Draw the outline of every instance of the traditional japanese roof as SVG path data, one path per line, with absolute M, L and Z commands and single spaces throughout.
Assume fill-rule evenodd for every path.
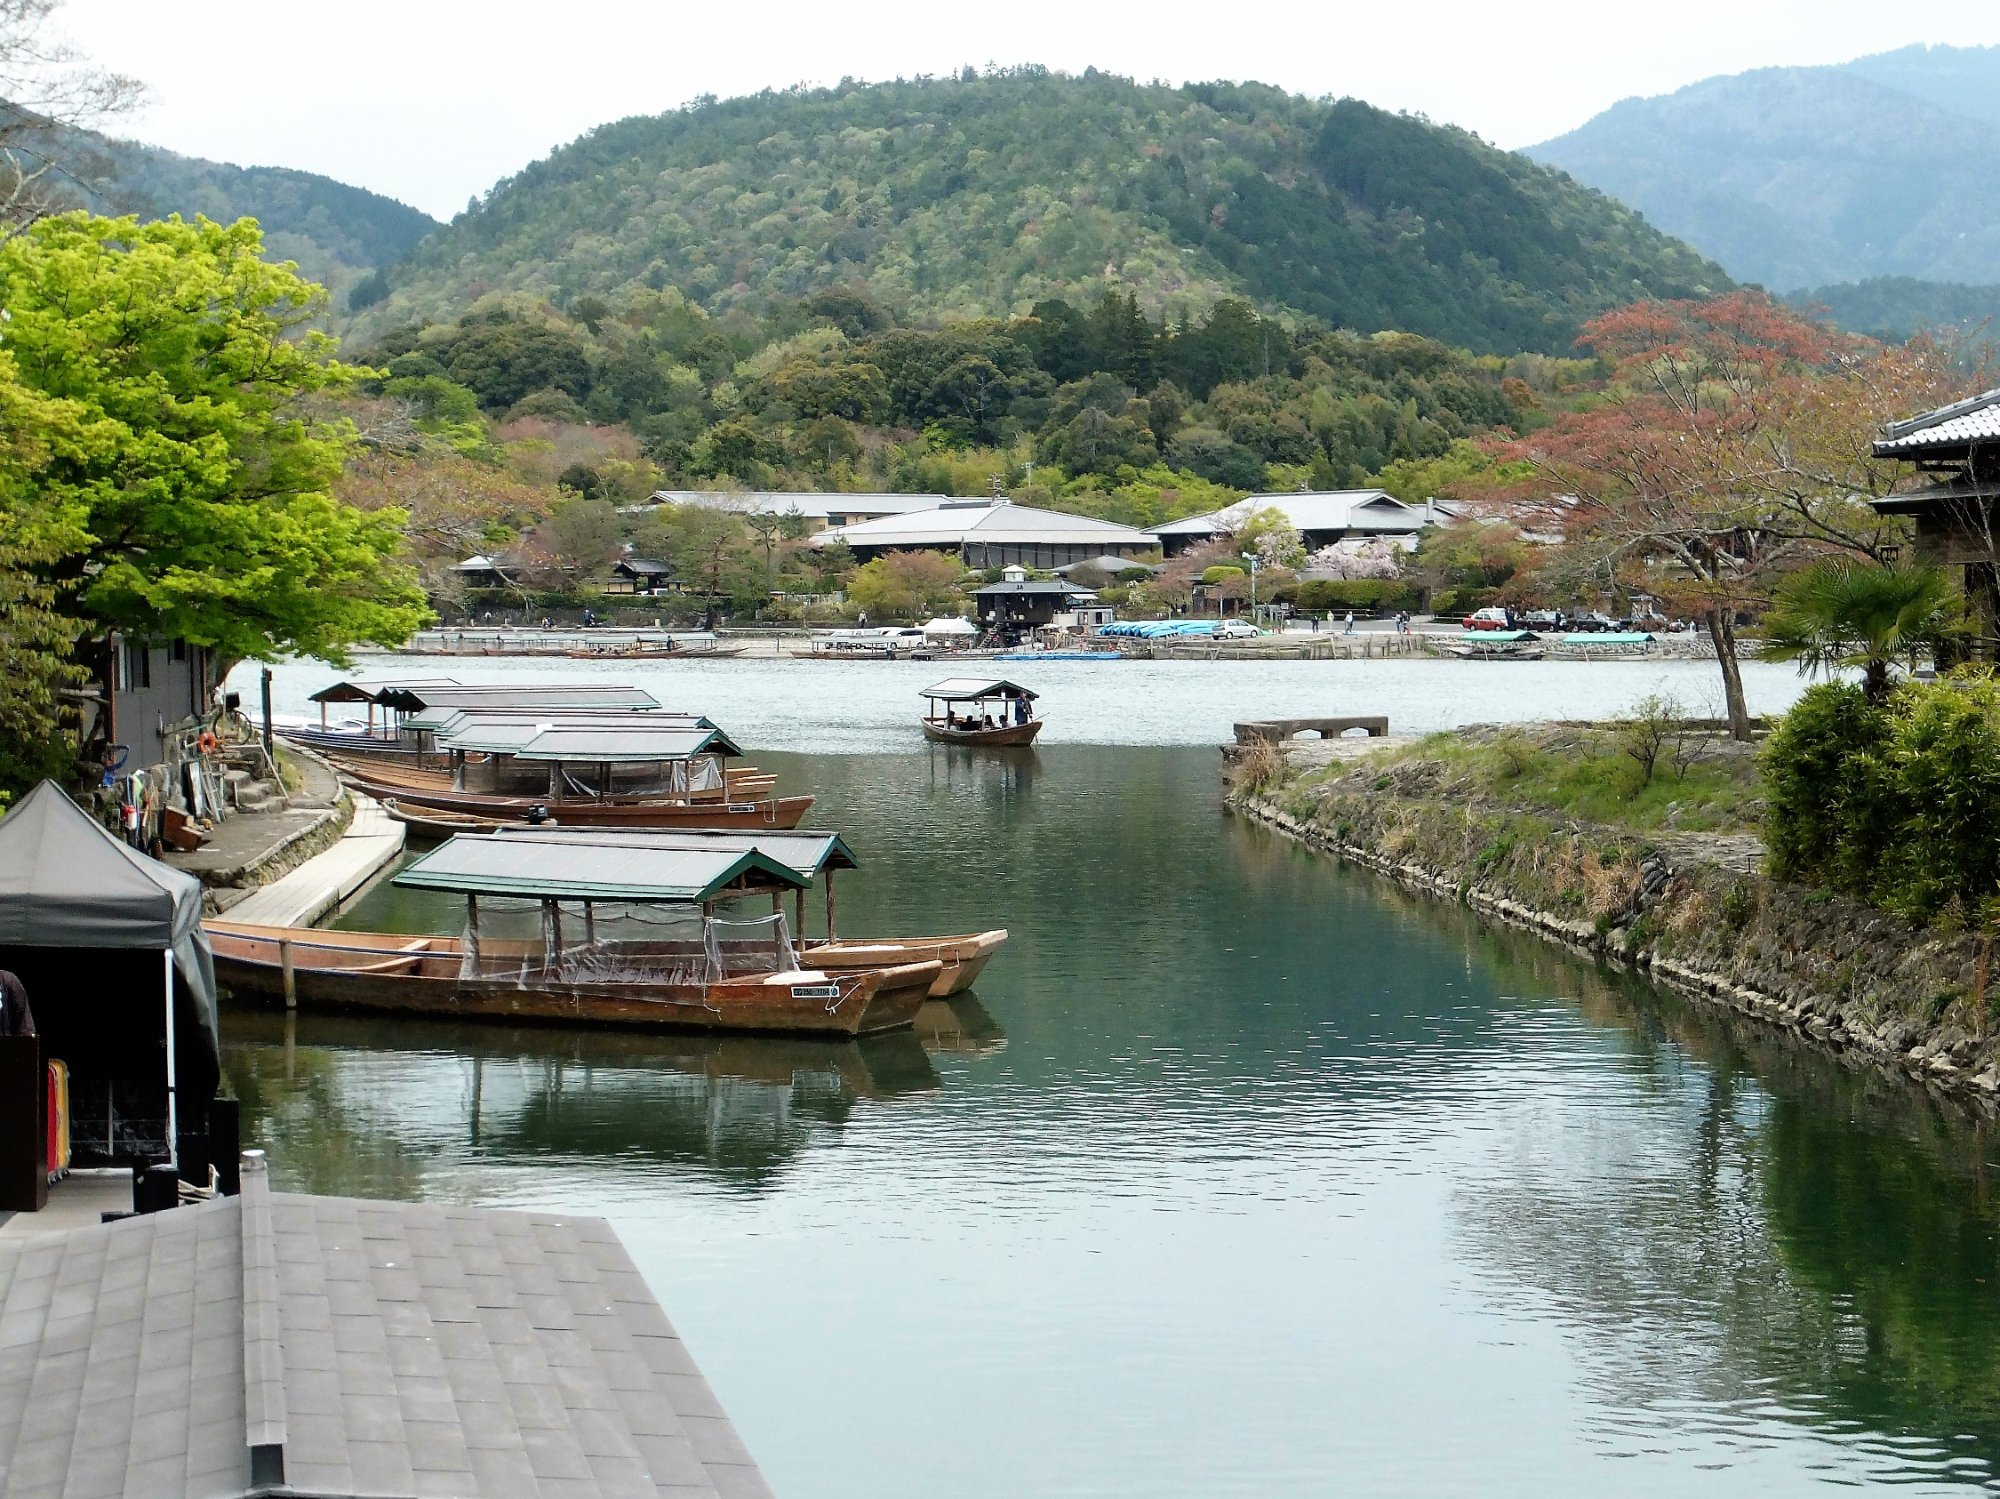
M 618 829 L 557 827 L 523 828 L 503 828 L 487 836 L 493 839 L 569 846 L 628 847 L 722 853 L 757 852 L 791 868 L 807 881 L 828 869 L 850 869 L 858 867 L 857 859 L 838 833 L 821 830 L 752 831 L 681 829 Z
M 1035 700 L 1039 694 L 1004 679 L 970 678 L 946 679 L 919 694 L 924 698 L 951 701 L 966 701 L 984 698 L 1001 698 Z
M 973 591 L 975 598 L 992 595 L 1026 595 L 1095 596 L 1090 589 L 1060 580 L 1024 580 L 1005 579 L 984 585 Z
M 637 558 L 622 558 L 613 567 L 612 572 L 636 576 L 669 576 L 672 571 L 670 565 L 661 561 Z
M 0 1361 L 0 1433 L 5 1433 L 5 1491 L 16 1499 L 224 1498 L 280 1493 L 316 1496 L 471 1495 L 508 1499 L 580 1495 L 767 1496 L 770 1491 L 664 1313 L 608 1223 L 556 1214 L 272 1193 L 260 1162 L 245 1160 L 242 1195 L 61 1233 L 0 1237 L 7 1357 Z
M 1110 554 L 1105 554 L 1052 569 L 1059 575 L 1066 577 L 1076 569 L 1093 568 L 1114 576 L 1125 571 L 1137 569 L 1152 574 L 1160 570 L 1157 565 L 1144 563 Z
M 1000 501 L 948 501 L 926 510 L 865 521 L 826 531 L 813 538 L 815 547 L 842 540 L 851 545 L 879 548 L 960 546 L 972 541 L 1000 545 L 1088 545 L 1110 550 L 1119 546 L 1142 550 L 1155 544 L 1145 532 L 1107 521 Z
M 1339 530 L 1360 530 L 1393 533 L 1415 532 L 1427 523 L 1425 513 L 1378 489 L 1327 492 L 1255 494 L 1218 511 L 1174 521 L 1149 529 L 1152 536 L 1209 536 L 1232 533 L 1255 513 L 1266 508 L 1281 511 L 1295 530 L 1314 533 Z
M 651 502 L 696 506 L 742 514 L 796 514 L 806 517 L 830 515 L 887 516 L 928 509 L 945 502 L 948 497 L 940 494 L 662 490 L 652 493 Z
M 520 761 L 631 763 L 690 759 L 707 753 L 738 757 L 742 752 L 722 730 L 677 722 L 655 725 L 640 720 L 627 727 L 604 725 L 567 725 L 558 720 L 515 747 L 504 751 Z M 463 747 L 455 741 L 449 748 Z
M 626 728 L 641 723 L 648 732 L 658 729 L 711 729 L 716 726 L 703 716 L 661 712 L 638 715 L 622 710 L 523 710 L 513 708 L 490 710 L 460 708 L 436 721 L 434 733 L 438 747 L 475 753 L 510 754 L 550 728 Z
M 434 728 L 454 710 L 473 705 L 527 710 L 580 709 L 626 709 L 636 712 L 654 712 L 662 705 L 644 688 L 579 681 L 570 683 L 507 684 L 387 689 L 377 695 L 377 702 L 410 714 L 404 726 L 416 729 Z
M 314 702 L 376 702 L 383 692 L 393 690 L 450 687 L 461 685 L 454 679 L 437 677 L 375 680 L 342 680 L 310 695 L 308 700 Z
M 2000 388 L 1996 388 L 1924 414 L 1885 426 L 1872 448 L 1874 456 L 1922 458 L 1942 449 L 2000 439 Z
M 673 846 L 634 836 L 579 841 L 566 829 L 523 829 L 518 836 L 456 835 L 393 875 L 393 883 L 403 887 L 522 898 L 657 903 L 699 903 L 739 889 L 802 888 L 810 881 L 792 866 L 755 848 Z
M 1891 494 L 1871 501 L 1872 508 L 1881 513 L 1911 513 L 1943 510 L 1950 514 L 1950 507 L 1965 507 L 1961 513 L 1969 517 L 2000 501 L 2000 484 L 1960 478 Z

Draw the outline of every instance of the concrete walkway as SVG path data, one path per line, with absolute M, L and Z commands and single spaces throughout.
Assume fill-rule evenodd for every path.
M 407 828 L 389 817 L 377 800 L 355 793 L 353 820 L 339 842 L 279 879 L 258 888 L 224 912 L 223 920 L 270 926 L 303 927 L 313 925 L 337 909 L 402 854 Z
M 51 1186 L 45 1208 L 40 1211 L 0 1215 L 0 1237 L 10 1241 L 18 1238 L 63 1233 L 76 1228 L 99 1226 L 103 1212 L 131 1212 L 134 1206 L 133 1173 L 130 1168 L 79 1169 Z

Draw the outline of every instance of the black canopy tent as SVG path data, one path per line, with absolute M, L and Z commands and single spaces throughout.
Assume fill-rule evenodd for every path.
M 221 1075 L 213 956 L 201 927 L 203 894 L 198 880 L 134 851 L 102 828 L 53 783 L 44 781 L 0 820 L 0 966 L 18 973 L 27 985 L 44 1057 L 62 1059 L 70 1068 L 72 1140 L 77 1162 L 145 1163 L 167 1158 L 181 1164 L 181 1141 L 206 1130 L 208 1109 Z

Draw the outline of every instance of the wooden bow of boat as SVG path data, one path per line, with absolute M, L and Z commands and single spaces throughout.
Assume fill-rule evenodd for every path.
M 933 999 L 958 994 L 970 988 L 1009 935 L 1005 928 L 980 933 L 867 941 L 848 939 L 806 944 L 801 959 L 814 967 L 835 971 L 866 967 L 876 963 L 938 960 L 943 967 L 931 991 Z

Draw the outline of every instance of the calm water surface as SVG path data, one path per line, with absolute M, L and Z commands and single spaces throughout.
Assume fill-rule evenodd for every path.
M 2000 1217 L 1987 1186 L 1994 1141 L 1906 1093 L 1285 844 L 1218 812 L 1214 718 L 1284 711 L 1390 711 L 1403 725 L 1603 710 L 1655 687 L 1660 669 L 1288 664 L 1262 686 L 1172 663 L 1131 676 L 1035 671 L 1078 738 L 1111 737 L 1105 724 L 1202 725 L 1205 743 L 1063 743 L 1009 759 L 913 746 L 911 694 L 935 668 L 677 667 L 672 692 L 759 746 L 754 759 L 822 797 L 813 819 L 842 828 L 865 862 L 841 887 L 842 930 L 856 934 L 1007 924 L 1015 937 L 969 999 L 930 1008 L 918 1033 L 843 1046 L 518 1031 L 231 1015 L 228 1070 L 284 1185 L 601 1213 L 616 1224 L 782 1496 L 1786 1494 L 1881 1481 L 1942 1493 L 1990 1483 L 2000 1445 Z M 349 923 L 442 929 L 448 914 L 382 888 L 348 914 Z M 281 673 L 280 711 L 329 675 L 297 666 Z M 1778 706 L 1793 679 L 1759 671 L 1752 692 Z M 798 755 L 822 732 L 863 753 Z

